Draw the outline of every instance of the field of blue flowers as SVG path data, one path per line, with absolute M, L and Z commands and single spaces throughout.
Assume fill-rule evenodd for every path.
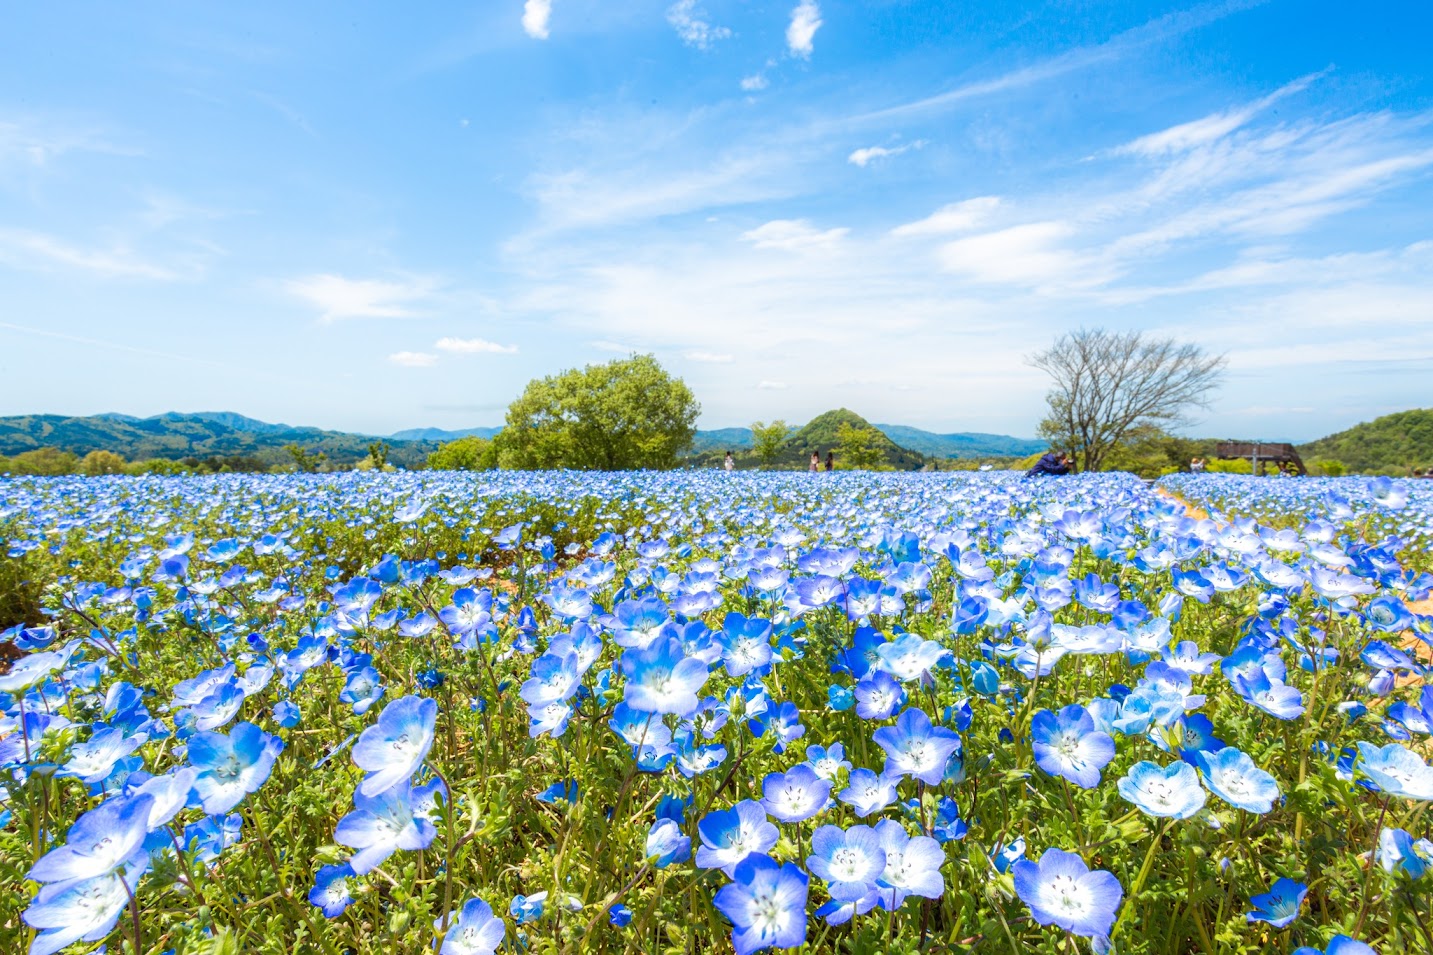
M 1122 474 L 1027 481 L 1014 474 L 433 473 L 0 480 L 0 606 L 19 622 L 0 637 L 0 952 L 223 953 L 687 953 L 799 948 L 812 952 L 1404 953 L 1433 951 L 1431 618 L 1433 482 L 1174 476 L 1155 488 Z

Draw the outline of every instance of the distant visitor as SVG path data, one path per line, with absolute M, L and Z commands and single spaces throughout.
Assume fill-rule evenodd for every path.
M 820 468 L 820 457 L 818 451 L 813 450 L 811 454 L 809 465 L 809 471 L 812 473 L 817 473 Z
M 733 455 L 731 451 L 726 451 L 723 466 L 726 471 L 730 472 L 735 469 L 735 463 Z
M 1064 452 L 1051 451 L 1042 456 L 1036 464 L 1027 472 L 1026 477 L 1067 475 L 1072 473 L 1073 467 L 1071 456 Z
M 824 468 L 826 472 L 830 472 L 834 470 L 834 452 L 829 450 L 825 460 Z

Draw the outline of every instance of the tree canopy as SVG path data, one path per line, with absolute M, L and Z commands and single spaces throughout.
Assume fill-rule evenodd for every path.
M 1083 329 L 1062 336 L 1048 349 L 1029 357 L 1030 364 L 1049 373 L 1054 383 L 1047 396 L 1049 413 L 1039 426 L 1039 435 L 1075 454 L 1081 471 L 1099 470 L 1106 457 L 1137 428 L 1167 429 L 1183 422 L 1191 408 L 1206 406 L 1210 394 L 1220 381 L 1226 358 L 1207 355 L 1198 345 L 1150 336 L 1138 331 L 1114 332 L 1102 329 Z
M 670 468 L 677 464 L 678 455 L 691 445 L 700 406 L 684 382 L 668 374 L 650 354 L 629 357 L 532 381 L 508 409 L 505 427 L 497 439 L 503 467 L 617 470 Z

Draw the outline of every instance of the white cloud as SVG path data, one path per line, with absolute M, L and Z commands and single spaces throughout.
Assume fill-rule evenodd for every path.
M 896 147 L 882 147 L 878 146 L 861 148 L 854 151 L 848 156 L 848 162 L 859 167 L 865 168 L 872 160 L 894 157 L 909 151 L 922 148 L 926 143 L 922 140 L 919 140 Z
M 813 51 L 813 41 L 815 33 L 822 25 L 819 7 L 815 0 L 802 0 L 792 11 L 786 34 L 787 45 L 791 55 L 807 59 Z
M 525 0 L 522 21 L 522 27 L 531 38 L 545 40 L 549 38 L 549 24 L 551 12 L 552 0 Z
M 761 380 L 757 387 L 762 390 L 787 390 L 789 386 L 785 382 L 773 380 Z
M 427 297 L 433 290 L 432 282 L 425 279 L 413 279 L 401 282 L 347 278 L 336 274 L 318 274 L 288 281 L 284 287 L 291 294 L 302 299 L 319 310 L 324 321 L 364 317 L 393 318 L 410 317 L 416 314 L 411 305 Z
M 706 363 L 730 363 L 735 359 L 732 355 L 699 350 L 690 350 L 683 352 L 683 357 L 691 361 Z
M 1115 155 L 1157 156 L 1186 151 L 1221 139 L 1245 125 L 1260 113 L 1280 100 L 1303 90 L 1329 72 L 1325 70 L 1298 78 L 1260 99 L 1243 107 L 1217 113 L 1138 138 L 1113 150 Z
M 926 218 L 899 226 L 890 231 L 892 236 L 901 237 L 939 235 L 969 230 L 985 222 L 1001 203 L 1000 197 L 984 196 L 945 205 Z
M 1074 234 L 1074 228 L 1066 222 L 1051 221 L 1031 223 L 951 241 L 940 248 L 940 259 L 946 270 L 963 274 L 976 281 L 997 283 L 1034 284 L 1071 280 L 1081 273 L 1087 282 L 1094 278 L 1083 271 L 1088 263 L 1086 257 L 1059 244 Z
M 466 339 L 451 337 L 443 337 L 436 342 L 434 346 L 437 350 L 457 354 L 509 354 L 516 353 L 519 348 L 515 345 L 505 345 L 479 338 Z
M 417 368 L 434 366 L 438 357 L 429 353 L 405 351 L 389 354 L 389 361 L 400 366 Z
M 104 249 L 88 249 L 79 247 L 47 234 L 21 229 L 0 228 L 0 261 L 17 267 L 42 270 L 59 266 L 110 278 L 138 278 L 170 282 L 182 277 L 174 269 L 146 260 L 122 245 Z
M 740 82 L 740 87 L 743 91 L 754 92 L 766 89 L 770 83 L 763 74 L 759 73 L 743 77 Z
M 667 10 L 667 19 L 685 44 L 703 50 L 708 49 L 713 42 L 732 37 L 732 31 L 725 27 L 714 27 L 704 19 L 706 15 L 699 5 L 697 0 L 679 0 Z
M 642 350 L 635 345 L 605 340 L 596 340 L 587 343 L 590 347 L 600 351 L 615 353 L 626 354 L 638 353 Z
M 831 249 L 850 231 L 846 228 L 835 228 L 823 231 L 813 227 L 808 220 L 774 220 L 741 234 L 741 238 L 750 242 L 758 249 L 779 249 L 788 251 Z

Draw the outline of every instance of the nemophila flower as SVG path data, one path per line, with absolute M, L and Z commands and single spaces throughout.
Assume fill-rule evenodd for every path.
M 1376 854 L 1377 860 L 1385 872 L 1392 874 L 1397 872 L 1416 880 L 1433 867 L 1433 842 L 1427 839 L 1415 839 L 1406 831 L 1400 828 L 1384 828 L 1380 833 L 1379 844 Z
M 519 894 L 514 896 L 509 905 L 509 913 L 519 925 L 535 921 L 541 918 L 545 910 L 545 905 L 548 898 L 548 892 L 542 891 L 529 896 Z
M 885 854 L 885 866 L 877 880 L 880 904 L 887 909 L 898 909 L 910 895 L 937 900 L 944 894 L 945 886 L 940 869 L 945 861 L 945 853 L 936 839 L 924 835 L 911 837 L 900 823 L 885 818 L 876 824 L 875 833 Z
M 22 692 L 46 680 L 52 673 L 63 668 L 69 660 L 69 654 L 57 651 L 43 651 L 28 654 L 12 664 L 9 672 L 0 675 L 0 692 L 15 693 Z
M 675 862 L 684 862 L 691 857 L 691 840 L 682 831 L 677 823 L 669 818 L 656 821 L 647 836 L 645 853 L 657 868 L 664 868 Z
M 1079 855 L 1052 848 L 1047 850 L 1036 863 L 1022 858 L 1012 865 L 1016 892 L 1029 909 L 1034 920 L 1041 925 L 1055 925 L 1074 935 L 1096 939 L 1108 938 L 1123 896 L 1122 888 L 1114 875 L 1106 870 L 1090 871 Z
M 633 916 L 632 910 L 626 906 L 621 904 L 615 904 L 609 911 L 609 922 L 615 927 L 624 928 L 631 923 Z
M 864 818 L 889 806 L 896 801 L 896 792 L 900 777 L 890 777 L 879 775 L 868 769 L 860 768 L 852 771 L 849 776 L 847 788 L 837 794 L 838 800 L 851 806 L 858 817 Z
M 381 675 L 370 665 L 352 671 L 348 676 L 345 687 L 340 694 L 340 700 L 351 705 L 355 714 L 362 715 L 384 694 L 384 688 L 381 682 Z
M 849 770 L 852 765 L 849 761 L 845 759 L 844 748 L 841 743 L 834 743 L 828 748 L 815 745 L 808 745 L 805 752 L 806 762 L 823 778 L 834 782 L 842 770 Z
M 335 829 L 335 842 L 358 850 L 348 861 L 356 874 L 365 874 L 380 865 L 397 850 L 422 850 L 431 843 L 436 833 L 433 823 L 415 812 L 410 788 L 405 782 L 372 796 L 365 795 L 360 789 L 354 793 L 355 809 L 341 819 Z
M 575 803 L 577 799 L 579 790 L 578 782 L 574 779 L 554 783 L 546 789 L 537 794 L 534 798 L 541 802 L 552 804 L 560 802 Z
M 854 693 L 850 688 L 836 684 L 828 686 L 828 705 L 833 711 L 842 712 L 850 709 L 855 705 L 856 701 Z
M 236 812 L 226 815 L 209 816 L 185 827 L 180 842 L 185 851 L 191 853 L 196 861 L 208 865 L 220 857 L 224 851 L 236 844 L 241 837 L 243 825 L 242 816 Z
M 761 805 L 769 815 L 781 822 L 800 822 L 822 812 L 830 803 L 831 781 L 822 778 L 807 764 L 798 764 L 786 773 L 771 773 L 765 777 L 762 784 L 763 796 Z
M 1308 890 L 1308 886 L 1287 878 L 1279 878 L 1271 887 L 1269 892 L 1254 896 L 1249 900 L 1255 909 L 1245 914 L 1249 922 L 1265 922 L 1276 928 L 1284 928 L 1296 919 Z
M 334 918 L 342 914 L 354 901 L 348 881 L 356 875 L 348 862 L 335 865 L 327 865 L 320 868 L 315 877 L 315 884 L 308 894 L 309 902 L 323 911 L 326 918 Z
M 122 729 L 110 727 L 97 730 L 87 742 L 75 744 L 71 749 L 70 758 L 54 774 L 59 777 L 75 777 L 87 784 L 97 783 L 109 777 L 118 762 L 131 753 L 145 741 L 143 737 L 126 735 Z
M 911 708 L 903 712 L 894 726 L 883 727 L 875 731 L 872 738 L 886 753 L 885 775 L 911 776 L 929 785 L 937 785 L 942 781 L 948 759 L 960 746 L 959 736 L 949 728 L 933 726 L 923 710 Z
M 495 915 L 489 904 L 480 898 L 467 900 L 459 911 L 457 919 L 450 923 L 450 915 L 434 921 L 434 932 L 443 939 L 438 955 L 493 955 L 502 943 L 506 932 L 505 922 Z
M 937 805 L 936 813 L 932 828 L 932 834 L 939 843 L 962 840 L 967 835 L 967 825 L 960 815 L 958 806 L 954 800 L 949 797 L 943 797 Z
M 876 907 L 880 900 L 881 889 L 873 886 L 867 894 L 858 900 L 852 901 L 831 900 L 819 907 L 814 913 L 816 917 L 823 918 L 832 926 L 845 924 L 857 915 L 864 915 Z
M 772 662 L 772 652 L 770 641 L 772 630 L 771 620 L 749 618 L 739 613 L 729 613 L 724 617 L 722 631 L 715 637 L 722 650 L 721 656 L 729 676 L 740 677 L 755 671 L 761 671 Z
M 1301 691 L 1274 679 L 1261 667 L 1246 675 L 1237 675 L 1231 678 L 1232 687 L 1243 699 L 1261 710 L 1280 719 L 1289 720 L 1298 718 L 1304 711 Z
M 1206 795 L 1193 766 L 1183 762 L 1176 762 L 1164 768 L 1151 761 L 1142 761 L 1131 767 L 1129 773 L 1118 781 L 1117 788 L 1121 795 L 1147 815 L 1161 818 L 1186 819 L 1196 814 L 1205 805 Z
M 354 764 L 369 773 L 359 785 L 359 791 L 366 797 L 374 796 L 409 780 L 426 758 L 434 740 L 438 704 L 430 698 L 405 696 L 387 704 L 375 724 L 363 730 L 353 748 L 352 756 Z
M 625 600 L 615 607 L 612 616 L 613 640 L 618 646 L 626 648 L 641 648 L 651 642 L 671 620 L 666 604 L 658 597 L 649 597 L 638 600 Z
M 720 869 L 730 878 L 736 865 L 753 853 L 764 854 L 776 845 L 780 832 L 769 820 L 761 804 L 751 800 L 743 800 L 730 809 L 713 811 L 698 822 L 698 832 L 702 845 L 697 850 L 695 862 L 699 867 Z
M 274 722 L 282 728 L 291 728 L 299 724 L 302 716 L 300 708 L 289 700 L 282 700 L 274 705 L 272 714 Z
M 1365 943 L 1343 935 L 1335 935 L 1323 951 L 1307 946 L 1302 946 L 1294 950 L 1290 955 L 1377 955 L 1376 951 L 1370 946 Z
M 190 731 L 203 731 L 216 729 L 228 723 L 239 711 L 246 697 L 245 693 L 237 682 L 230 680 L 222 683 L 217 686 L 199 702 L 187 710 L 181 710 L 176 722 L 184 721 Z
M 194 781 L 194 791 L 201 801 L 205 812 L 210 815 L 226 813 L 240 803 L 247 794 L 254 792 L 269 778 L 274 761 L 285 746 L 280 739 L 264 732 L 253 724 L 244 722 L 236 725 L 228 736 L 215 732 L 200 732 L 190 739 L 188 746 L 189 761 L 198 772 Z
M 1194 754 L 1193 761 L 1200 771 L 1209 790 L 1232 806 L 1259 814 L 1268 813 L 1281 794 L 1276 780 L 1272 775 L 1259 768 L 1248 755 L 1233 747 L 1226 747 L 1214 752 L 1199 752 Z
M 626 650 L 621 661 L 621 670 L 626 677 L 625 700 L 628 706 L 637 711 L 688 716 L 698 708 L 698 696 L 709 675 L 708 667 L 702 661 L 686 656 L 679 638 L 668 636 L 656 638 L 643 648 Z
M 28 955 L 52 955 L 76 942 L 96 942 L 108 935 L 128 904 L 148 866 L 148 856 L 143 856 L 139 862 L 96 877 L 69 880 L 43 886 L 22 916 L 24 921 L 39 932 L 28 950 Z
M 857 684 L 854 692 L 857 703 L 857 715 L 863 719 L 882 720 L 889 718 L 905 703 L 907 696 L 904 687 L 887 670 L 874 670 Z
M 732 876 L 734 881 L 717 891 L 712 903 L 734 926 L 732 941 L 737 955 L 745 955 L 769 948 L 791 948 L 802 944 L 806 938 L 807 928 L 806 905 L 809 888 L 808 875 L 792 863 L 779 864 L 766 855 L 751 855 L 736 866 Z
M 785 701 L 773 712 L 768 711 L 759 719 L 753 720 L 751 728 L 754 736 L 761 737 L 769 730 L 776 734 L 779 740 L 773 749 L 776 754 L 783 753 L 788 744 L 804 736 L 806 729 L 800 721 L 800 711 L 793 702 Z
M 856 825 L 847 830 L 831 825 L 818 827 L 811 839 L 811 854 L 806 861 L 807 869 L 828 883 L 828 891 L 832 898 L 845 902 L 853 902 L 868 894 L 885 868 L 886 854 L 874 829 L 863 825 Z
M 550 649 L 547 653 L 540 656 L 533 662 L 528 679 L 521 686 L 519 696 L 533 709 L 540 709 L 552 703 L 566 701 L 576 692 L 581 680 L 581 672 L 576 652 L 557 653 Z
M 81 815 L 68 830 L 65 844 L 51 850 L 39 859 L 25 876 L 33 882 L 56 883 L 95 878 L 112 874 L 127 866 L 140 865 L 147 858 L 143 848 L 154 803 L 153 797 L 146 796 L 114 797 Z
M 1058 713 L 1042 710 L 1033 715 L 1031 725 L 1031 739 L 1036 765 L 1051 775 L 1067 779 L 1082 788 L 1090 789 L 1099 784 L 1101 771 L 1115 756 L 1115 747 L 1111 737 L 1096 730 L 1090 714 L 1083 706 L 1072 704 L 1061 709 Z
M 1380 747 L 1368 742 L 1362 742 L 1358 742 L 1359 756 L 1356 768 L 1382 791 L 1390 795 L 1423 801 L 1433 800 L 1433 769 L 1412 751 L 1396 742 Z
M 881 644 L 876 650 L 880 667 L 903 682 L 919 679 L 921 675 L 934 669 L 947 652 L 942 645 L 935 641 L 925 639 L 913 633 L 905 633 L 893 641 Z

